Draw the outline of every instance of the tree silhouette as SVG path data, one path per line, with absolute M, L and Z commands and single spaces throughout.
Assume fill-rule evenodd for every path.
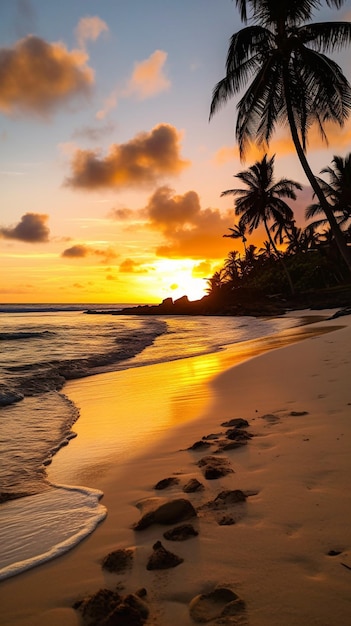
M 232 195 L 236 197 L 235 204 L 235 212 L 237 216 L 241 216 L 239 222 L 239 227 L 248 227 L 249 235 L 263 223 L 265 230 L 272 248 L 282 264 L 292 292 L 294 292 L 293 284 L 284 262 L 276 246 L 271 234 L 268 222 L 272 220 L 277 224 L 282 226 L 293 220 L 293 212 L 283 198 L 296 199 L 295 189 L 302 189 L 300 183 L 284 178 L 274 183 L 274 156 L 269 160 L 266 154 L 262 160 L 257 162 L 246 170 L 238 173 L 234 176 L 246 185 L 246 189 L 238 188 L 226 190 L 220 195 Z
M 326 139 L 324 127 L 325 122 L 332 121 L 342 126 L 350 113 L 351 105 L 351 87 L 339 66 L 324 53 L 338 51 L 351 42 L 351 22 L 339 22 L 310 23 L 314 10 L 323 4 L 322 0 L 235 0 L 241 14 L 242 21 L 247 24 L 252 16 L 253 24 L 244 28 L 232 36 L 227 54 L 226 76 L 214 87 L 209 118 L 231 97 L 239 93 L 251 79 L 250 84 L 237 106 L 238 111 L 236 132 L 241 158 L 245 155 L 248 146 L 252 140 L 263 147 L 268 146 L 277 125 L 289 124 L 291 134 L 299 160 L 315 194 L 330 224 L 338 246 L 351 273 L 351 255 L 333 212 L 306 158 L 307 134 L 312 124 L 317 124 L 322 137 Z M 344 4 L 344 0 L 326 0 L 327 5 L 339 8 Z

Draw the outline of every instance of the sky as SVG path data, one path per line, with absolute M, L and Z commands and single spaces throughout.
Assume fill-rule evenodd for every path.
M 208 278 L 223 265 L 225 257 L 234 248 L 243 254 L 241 241 L 223 237 L 236 222 L 232 196 L 221 197 L 221 192 L 237 185 L 233 176 L 253 164 L 259 154 L 253 149 L 241 163 L 235 139 L 236 100 L 230 101 L 208 122 L 213 87 L 224 75 L 229 38 L 243 26 L 233 0 L 85 0 L 0 0 L 0 253 L 1 257 L 0 302 L 7 303 L 153 303 L 187 295 L 191 301 L 205 295 Z M 311 192 L 293 149 L 286 127 L 275 135 L 268 155 L 275 154 L 275 178 L 286 176 L 303 184 L 303 189 L 293 207 L 298 225 L 304 225 L 304 209 L 311 201 Z M 309 139 L 308 158 L 315 173 L 331 163 L 334 154 L 345 156 L 351 149 L 351 120 L 342 128 L 328 128 L 328 147 L 312 129 Z M 315 15 L 314 21 L 351 20 L 351 0 L 346 1 L 341 11 L 324 8 Z M 350 81 L 350 47 L 335 57 Z M 260 230 L 248 240 L 259 248 L 266 236 Z

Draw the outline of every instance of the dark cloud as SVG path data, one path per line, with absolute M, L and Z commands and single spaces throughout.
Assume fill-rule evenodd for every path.
M 88 247 L 84 245 L 75 245 L 71 247 L 66 249 L 62 252 L 61 256 L 67 258 L 83 258 L 87 256 L 90 252 Z
M 93 189 L 109 188 L 114 189 L 121 189 L 136 186 L 149 186 L 154 184 L 166 175 L 175 175 L 185 168 L 190 162 L 181 159 L 179 154 L 180 148 L 179 144 L 180 138 L 178 131 L 172 125 L 160 124 L 148 132 L 142 132 L 125 144 L 113 144 L 110 148 L 109 154 L 105 157 L 101 157 L 96 151 L 88 150 L 78 150 L 75 154 L 71 163 L 72 175 L 66 179 L 66 185 L 76 188 Z
M 30 35 L 15 44 L 14 48 L 0 48 L 0 110 L 7 114 L 26 113 L 46 116 L 60 105 L 69 101 L 73 98 L 87 94 L 93 81 L 93 71 L 85 65 L 87 58 L 85 53 L 77 50 L 69 52 L 62 43 L 48 43 L 38 37 Z
M 110 248 L 104 249 L 95 249 L 88 246 L 84 244 L 78 244 L 66 249 L 61 253 L 61 257 L 66 258 L 83 258 L 94 255 L 99 257 L 101 259 L 101 263 L 105 264 L 109 264 L 113 260 L 119 256 L 114 250 Z
M 170 258 L 191 258 L 195 259 L 224 258 L 232 246 L 223 236 L 233 224 L 234 216 L 232 210 L 223 215 L 218 209 L 201 209 L 199 197 L 195 191 L 190 191 L 182 195 L 174 195 L 174 191 L 169 186 L 164 186 L 155 191 L 144 211 L 149 220 L 149 226 L 153 229 L 162 232 L 166 240 L 166 244 L 158 247 L 156 251 L 158 255 Z
M 21 218 L 19 223 L 15 226 L 11 228 L 1 227 L 0 230 L 0 234 L 3 238 L 19 240 L 24 242 L 35 243 L 44 243 L 49 241 L 49 235 L 50 231 L 46 224 L 49 215 L 32 213 L 26 213 Z

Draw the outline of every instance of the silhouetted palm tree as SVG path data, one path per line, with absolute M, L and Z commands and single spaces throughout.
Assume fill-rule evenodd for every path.
M 236 196 L 235 205 L 235 214 L 241 216 L 238 225 L 248 227 L 249 235 L 259 226 L 263 224 L 272 248 L 282 264 L 288 280 L 292 294 L 294 290 L 292 281 L 281 256 L 273 240 L 268 223 L 272 219 L 274 223 L 283 224 L 289 222 L 293 219 L 293 211 L 282 198 L 296 199 L 295 189 L 302 189 L 301 185 L 294 181 L 284 178 L 274 183 L 274 156 L 268 160 L 266 154 L 262 159 L 246 170 L 234 175 L 246 185 L 246 189 L 241 188 L 229 189 L 220 195 L 232 195 Z
M 236 239 L 240 238 L 241 239 L 244 246 L 244 252 L 246 255 L 246 245 L 247 239 L 245 235 L 246 233 L 246 228 L 243 224 L 235 225 L 234 228 L 228 228 L 231 232 L 231 234 L 224 234 L 223 237 L 231 238 Z M 226 192 L 224 192 L 220 195 L 226 195 Z
M 251 79 L 250 85 L 237 106 L 238 113 L 236 131 L 241 157 L 252 140 L 263 146 L 268 145 L 276 126 L 288 123 L 297 154 L 306 175 L 327 217 L 339 248 L 351 273 L 351 255 L 333 212 L 306 159 L 307 132 L 314 122 L 319 127 L 322 137 L 326 138 L 323 126 L 326 121 L 337 122 L 341 127 L 351 111 L 351 87 L 340 67 L 324 54 L 338 50 L 351 42 L 351 22 L 340 22 L 310 23 L 314 10 L 323 4 L 323 0 L 235 0 L 244 23 L 248 23 L 251 11 L 253 24 L 244 28 L 232 36 L 227 54 L 226 75 L 214 88 L 210 112 L 210 118 L 228 99 L 241 91 Z M 327 5 L 339 8 L 344 4 L 344 0 L 326 0 Z
M 230 251 L 227 256 L 225 260 L 224 267 L 225 273 L 228 280 L 235 284 L 239 282 L 240 272 L 241 274 L 241 269 L 239 261 L 240 257 L 239 252 L 235 251 Z
M 329 178 L 329 183 L 319 178 L 317 179 L 323 191 L 331 206 L 337 220 L 340 226 L 346 225 L 351 218 L 351 152 L 345 158 L 338 156 L 333 156 L 332 165 L 321 170 L 321 174 L 328 174 Z M 306 210 L 306 218 L 309 219 L 324 212 L 320 203 L 315 203 L 308 206 Z M 323 218 L 313 223 L 316 226 L 325 225 L 327 220 Z

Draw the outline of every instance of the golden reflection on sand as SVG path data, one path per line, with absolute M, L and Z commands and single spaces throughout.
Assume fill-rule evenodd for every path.
M 273 336 L 232 345 L 222 351 L 205 355 L 98 375 L 70 382 L 65 387 L 64 392 L 80 410 L 80 417 L 72 429 L 79 435 L 57 454 L 48 472 L 49 478 L 53 483 L 85 484 L 92 487 L 97 486 L 95 478 L 105 473 L 111 465 L 121 464 L 139 454 L 167 434 L 171 427 L 199 418 L 208 405 L 213 393 L 210 381 L 223 370 L 272 349 L 279 348 L 311 336 L 329 332 L 341 326 L 312 327 L 307 325 L 287 330 Z

